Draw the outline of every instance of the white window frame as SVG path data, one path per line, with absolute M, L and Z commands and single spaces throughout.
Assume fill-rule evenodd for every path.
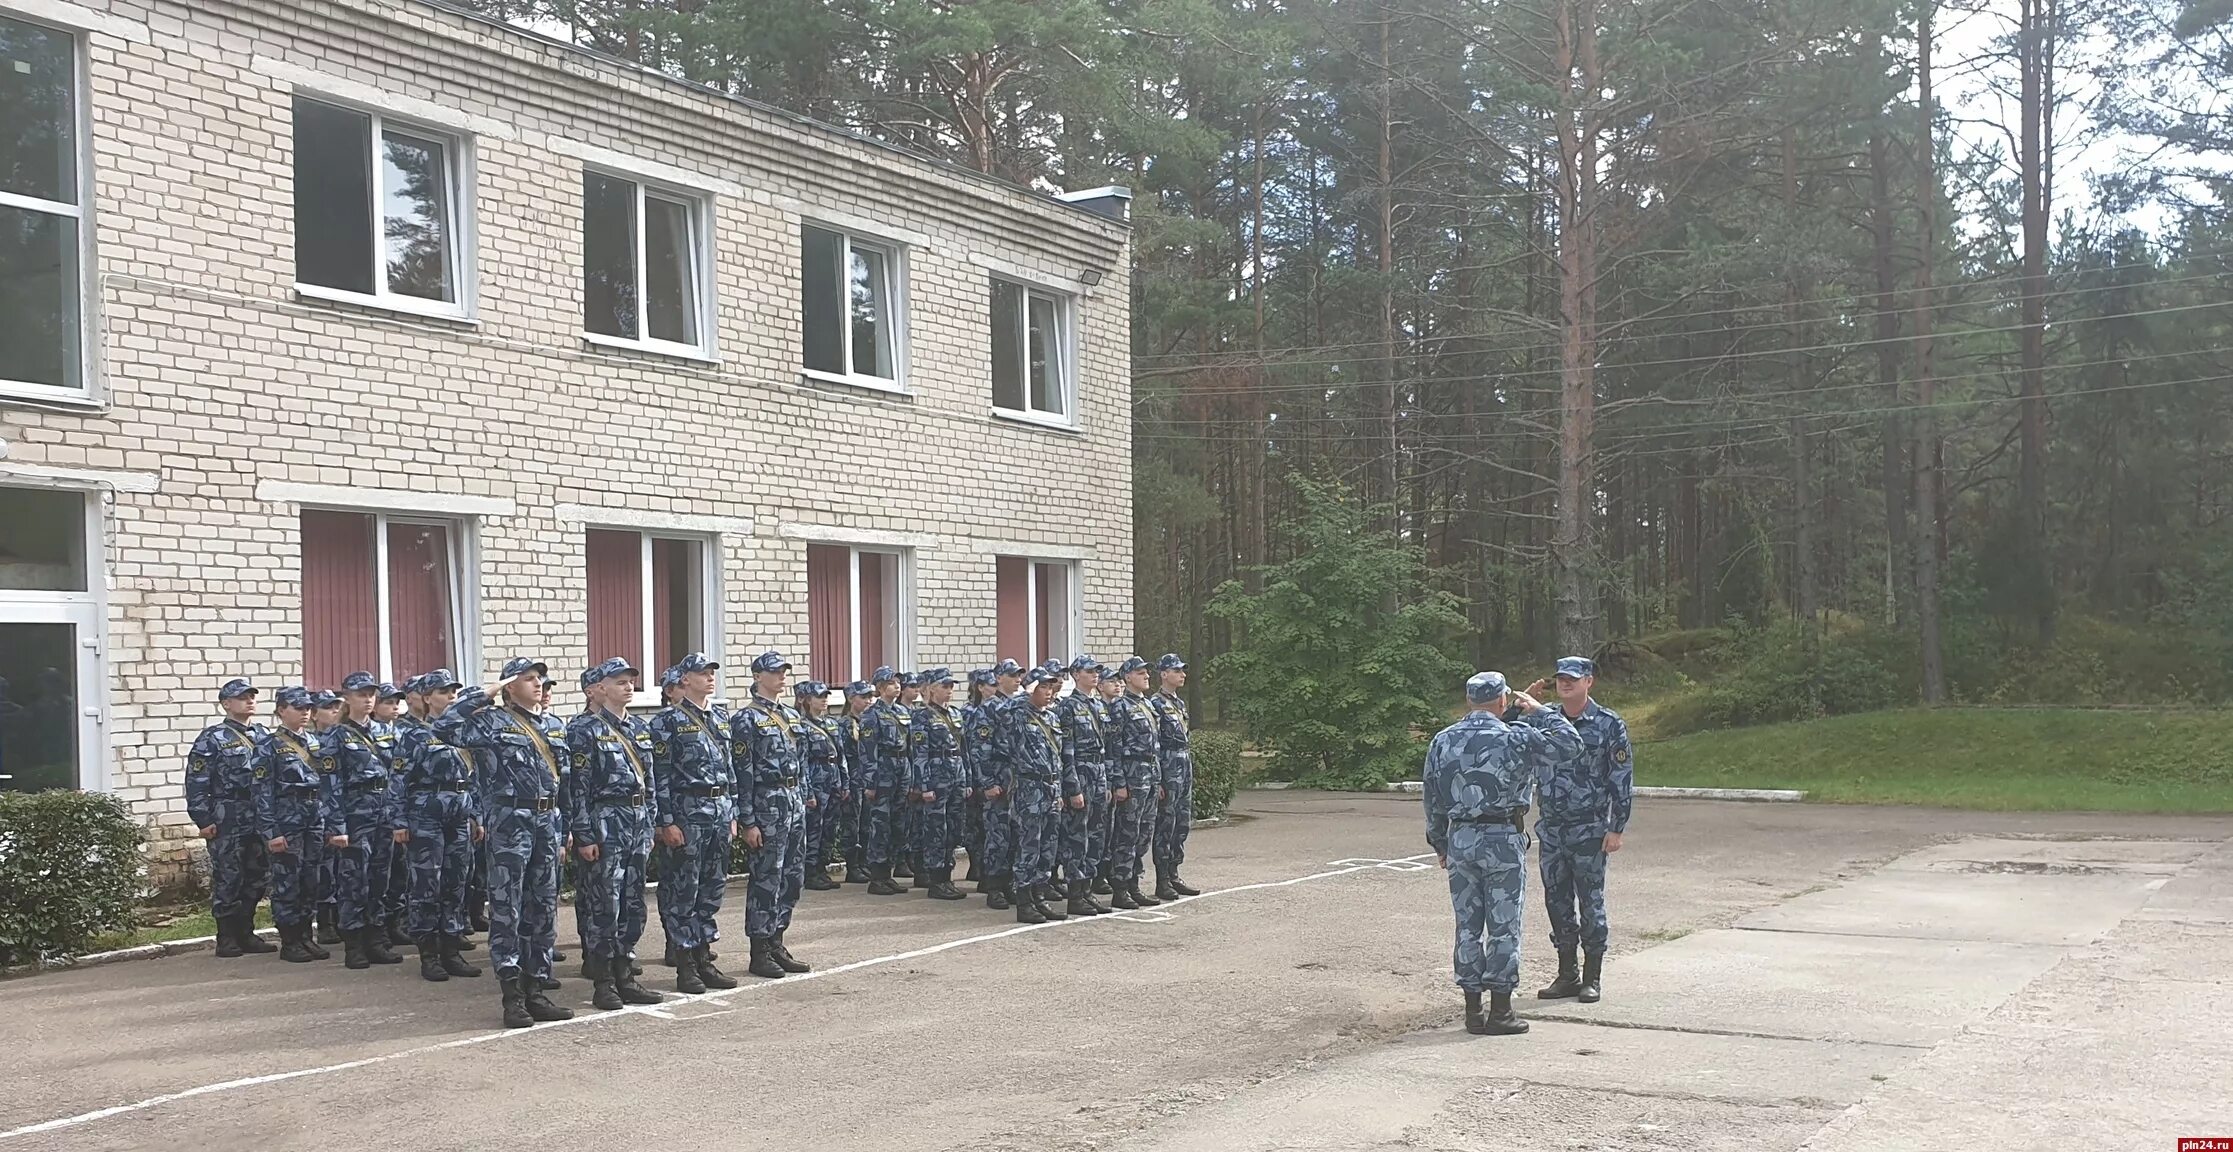
M 370 117 L 369 168 L 373 257 L 374 292 L 367 294 L 294 280 L 293 288 L 297 296 L 351 304 L 401 313 L 472 322 L 477 314 L 477 238 L 473 192 L 477 184 L 472 137 L 458 131 L 310 89 L 298 89 L 290 92 L 290 122 L 295 101 L 308 101 Z M 385 163 L 380 148 L 387 128 L 391 123 L 402 133 L 443 142 L 448 153 L 450 246 L 447 274 L 455 289 L 456 301 L 438 301 L 388 292 L 386 252 L 383 239 Z M 300 222 L 291 220 L 290 227 L 299 235 Z M 290 156 L 290 162 L 299 165 L 301 158 Z
M 585 343 L 712 362 L 714 358 L 714 324 L 716 313 L 712 297 L 715 283 L 710 201 L 706 193 L 655 180 L 627 170 L 591 164 L 584 166 L 583 173 L 629 183 L 635 186 L 634 241 L 638 338 L 616 337 L 587 330 L 586 317 L 581 334 Z M 691 231 L 689 250 L 700 340 L 694 344 L 661 340 L 642 335 L 647 322 L 646 287 L 647 258 L 645 202 L 648 196 L 686 205 Z
M 373 520 L 378 668 L 370 670 L 383 682 L 394 682 L 395 674 L 391 629 L 392 612 L 389 576 L 389 525 L 441 526 L 449 529 L 451 541 L 450 558 L 450 622 L 456 666 L 461 678 L 470 678 L 470 670 L 480 667 L 478 621 L 480 603 L 478 521 L 472 516 L 397 512 L 344 505 L 304 504 L 301 510 L 372 516 Z
M 108 791 L 111 786 L 108 738 L 107 587 L 104 527 L 108 494 L 63 483 L 44 483 L 0 471 L 0 486 L 60 491 L 78 495 L 83 502 L 83 540 L 86 587 L 83 591 L 0 590 L 0 622 L 67 625 L 77 628 L 78 765 L 76 771 L 77 788 L 82 791 Z
M 1023 559 L 1026 564 L 1026 647 L 1032 658 L 1024 662 L 1028 668 L 1054 658 L 1066 660 L 1083 649 L 1082 640 L 1083 615 L 1082 608 L 1082 566 L 1077 560 L 1055 557 L 1007 554 L 1012 559 Z M 1038 607 L 1039 575 L 1038 568 L 1042 564 L 1061 567 L 1067 570 L 1069 576 L 1066 600 L 1067 629 L 1074 651 L 1065 653 L 1038 652 L 1040 617 Z
M 904 548 L 848 545 L 850 632 L 852 647 L 849 666 L 861 670 L 864 678 L 868 670 L 863 668 L 864 645 L 863 610 L 861 599 L 861 555 L 872 554 L 896 557 L 894 568 L 898 581 L 895 630 L 897 652 L 891 655 L 894 667 L 909 668 L 914 664 L 915 598 L 913 550 Z
M 856 246 L 878 252 L 885 257 L 886 297 L 891 340 L 894 376 L 890 379 L 854 372 L 849 302 L 841 306 L 839 318 L 842 335 L 841 344 L 847 371 L 837 374 L 804 366 L 805 302 L 803 298 L 800 319 L 801 372 L 808 379 L 901 394 L 909 393 L 908 380 L 909 347 L 908 246 L 901 242 L 866 234 L 846 226 L 807 218 L 800 223 L 800 240 L 803 250 L 805 229 L 810 228 L 838 235 L 843 242 L 839 264 L 841 302 L 847 299 L 845 288 L 850 282 L 850 259 Z
M 5 9 L 6 17 L 68 37 L 71 41 L 73 134 L 77 203 L 69 204 L 0 190 L 0 206 L 67 218 L 77 222 L 77 361 L 79 386 L 70 388 L 0 377 L 0 395 L 28 400 L 77 404 L 97 404 L 101 398 L 97 385 L 98 305 L 99 299 L 92 205 L 93 193 L 93 157 L 88 129 L 91 121 L 90 108 L 87 29 L 66 26 Z
M 1078 352 L 1076 299 L 1074 295 L 1011 276 L 994 274 L 988 282 L 988 322 L 993 305 L 990 283 L 1003 283 L 1021 290 L 1023 314 L 1019 319 L 1019 351 L 1024 363 L 1019 367 L 1025 409 L 1002 407 L 995 396 L 990 408 L 998 417 L 1057 428 L 1074 429 L 1079 425 L 1078 400 Z M 1066 412 L 1060 416 L 1029 408 L 1032 383 L 1028 373 L 1030 308 L 1033 298 L 1043 299 L 1053 304 L 1056 326 L 1057 382 Z M 991 351 L 988 347 L 988 384 Z
M 709 633 L 700 649 L 717 663 L 722 662 L 723 602 L 719 580 L 721 547 L 720 536 L 689 532 L 651 530 L 625 525 L 590 523 L 586 530 L 631 533 L 638 537 L 640 553 L 641 629 L 643 652 L 625 655 L 641 672 L 637 691 L 631 702 L 631 708 L 658 708 L 663 704 L 657 679 L 654 574 L 654 541 L 663 539 L 692 542 L 699 547 L 699 608 Z

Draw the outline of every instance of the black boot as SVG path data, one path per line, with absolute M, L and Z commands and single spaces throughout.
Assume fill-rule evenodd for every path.
M 836 890 L 843 887 L 830 877 L 827 863 L 817 862 L 807 866 L 804 885 L 805 890 L 820 891 Z
M 1068 882 L 1066 896 L 1066 916 L 1089 917 L 1096 914 L 1089 905 L 1089 887 L 1084 881 L 1073 879 Z
M 403 962 L 403 958 L 392 950 L 387 939 L 387 928 L 380 924 L 370 924 L 360 933 L 366 958 L 373 964 L 399 964 Z
M 1068 918 L 1067 910 L 1055 903 L 1060 899 L 1053 890 L 1050 882 L 1041 882 L 1032 886 L 1031 899 L 1034 907 L 1049 920 L 1063 921 Z
M 1482 994 L 1479 990 L 1464 990 L 1465 1008 L 1464 1027 L 1468 1033 L 1479 1035 L 1488 1034 L 1488 1024 L 1483 1011 Z
M 386 923 L 387 943 L 390 948 L 397 948 L 414 945 L 415 941 L 405 930 L 404 919 L 400 916 L 389 918 Z
M 707 991 L 707 987 L 699 973 L 694 949 L 679 949 L 670 943 L 669 955 L 676 960 L 676 990 L 683 995 L 701 995 Z
M 440 952 L 440 962 L 444 971 L 451 976 L 465 978 L 477 978 L 482 974 L 481 969 L 466 962 L 460 953 L 460 939 L 454 936 L 442 936 L 437 941 Z
M 1601 999 L 1601 988 L 1602 952 L 1585 955 L 1584 965 L 1577 996 L 1578 1001 L 1582 1003 L 1595 1003 Z
M 779 931 L 769 939 L 769 953 L 772 959 L 788 973 L 803 973 L 811 971 L 811 966 L 796 959 L 788 950 L 783 931 Z
M 565 962 L 568 958 L 568 954 L 564 950 L 554 949 L 551 957 L 553 964 Z
M 461 934 L 449 937 L 456 948 L 465 951 L 477 950 L 480 944 L 469 935 Z
M 865 858 L 861 853 L 856 852 L 847 854 L 845 862 L 846 868 L 845 884 L 862 885 L 869 883 L 871 878 L 871 871 L 866 863 Z
M 524 1007 L 534 1022 L 555 1022 L 573 1018 L 574 1013 L 571 1009 L 559 1006 L 549 1000 L 544 990 L 529 979 L 523 992 Z
M 642 965 L 635 955 L 631 953 L 624 957 L 624 965 L 627 975 L 640 978 L 644 972 Z
M 600 1010 L 611 1011 L 621 1008 L 623 1004 L 611 971 L 611 962 L 595 955 L 587 955 L 584 961 L 585 974 L 592 984 L 592 1005 Z
M 1491 991 L 1491 1004 L 1483 1022 L 1483 1028 L 1480 1034 L 1489 1035 L 1512 1035 L 1523 1034 L 1529 1030 L 1529 1023 L 1517 1017 L 1511 1007 L 1511 991 Z
M 701 946 L 694 951 L 695 969 L 700 980 L 708 989 L 727 990 L 738 987 L 738 981 L 722 972 L 713 964 L 710 946 Z
M 1093 898 L 1092 883 L 1081 879 L 1080 884 L 1085 889 L 1085 903 L 1088 915 L 1093 916 L 1107 915 L 1114 912 L 1114 907 L 1103 904 Z
M 470 908 L 468 914 L 468 925 L 471 931 L 485 933 L 489 931 L 490 925 L 484 906 L 476 906 Z
M 912 879 L 915 874 L 911 864 L 903 855 L 895 861 L 889 872 L 889 876 L 900 879 Z
M 1158 904 L 1177 900 L 1179 896 L 1169 874 L 1159 871 L 1157 872 L 1154 895 Z
M 313 959 L 323 961 L 331 958 L 332 954 L 319 942 L 316 916 L 315 912 L 313 918 L 304 922 L 302 926 L 302 943 Z
M 529 1028 L 536 1021 L 525 1005 L 524 977 L 518 974 L 500 976 L 500 992 L 502 1004 L 502 1023 L 505 1028 Z
M 681 951 L 671 940 L 666 945 L 661 965 L 671 968 L 679 968 Z
M 894 869 L 889 865 L 876 865 L 871 867 L 872 878 L 867 890 L 870 895 L 883 896 L 903 895 L 905 890 L 893 881 Z
M 1045 910 L 1033 896 L 1032 890 L 1028 888 L 1015 892 L 1013 903 L 1016 922 L 1024 924 L 1042 924 L 1049 920 Z
M 345 966 L 351 970 L 361 970 L 370 968 L 372 963 L 367 954 L 366 947 L 366 930 L 355 930 L 343 933 L 343 941 L 345 952 Z
M 751 956 L 747 971 L 752 975 L 767 979 L 779 979 L 787 975 L 786 970 L 772 958 L 768 938 L 751 938 Z
M 282 942 L 280 957 L 283 961 L 293 963 L 310 963 L 318 958 L 307 948 L 308 924 L 282 925 L 279 929 Z
M 1134 910 L 1142 907 L 1133 897 L 1130 884 L 1120 879 L 1111 882 L 1111 905 L 1113 910 L 1120 911 Z
M 649 989 L 640 983 L 639 974 L 624 960 L 616 969 L 614 982 L 621 1000 L 627 1005 L 652 1005 L 662 1003 L 664 999 L 662 995 Z
M 253 911 L 238 913 L 235 917 L 235 939 L 245 954 L 267 954 L 277 951 L 277 947 L 260 936 L 256 930 Z
M 992 910 L 1008 910 L 1013 906 L 1008 889 L 1008 883 L 1004 879 L 994 878 L 986 882 L 986 906 Z
M 1581 988 L 1577 964 L 1577 949 L 1572 944 L 1558 947 L 1558 970 L 1556 979 L 1549 985 L 1539 990 L 1536 995 L 1539 1000 L 1563 999 L 1575 996 Z
M 1129 893 L 1136 905 L 1141 908 L 1148 908 L 1160 905 L 1163 901 L 1145 893 L 1140 885 L 1139 879 L 1136 875 L 1129 883 Z
M 1193 897 L 1202 894 L 1199 890 L 1187 884 L 1175 868 L 1170 872 L 1168 881 L 1170 887 L 1179 897 Z
M 244 954 L 244 950 L 239 941 L 234 917 L 227 915 L 215 917 L 215 945 L 213 953 L 216 958 L 238 958 Z
M 417 943 L 421 978 L 431 982 L 445 982 L 451 977 L 443 965 L 443 952 L 439 936 L 420 937 Z
M 962 883 L 982 883 L 977 853 L 973 852 L 968 857 L 969 862 Z M 982 892 L 984 888 L 980 887 L 976 890 Z
M 544 976 L 531 982 L 535 990 L 544 992 L 560 990 L 562 984 L 561 980 L 554 976 Z
M 1114 896 L 1114 888 L 1110 875 L 1105 867 L 1097 872 L 1090 889 L 1090 894 L 1102 896 Z
M 314 927 L 311 939 L 314 944 L 323 946 L 344 943 L 334 918 L 334 914 L 327 911 L 322 906 L 314 912 L 312 920 Z
M 939 871 L 928 894 L 931 899 L 946 901 L 965 901 L 968 897 L 954 884 L 951 874 L 951 867 Z

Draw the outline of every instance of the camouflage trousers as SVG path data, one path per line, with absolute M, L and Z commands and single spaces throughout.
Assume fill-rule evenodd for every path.
M 861 802 L 860 836 L 866 861 L 873 866 L 889 865 L 894 859 L 895 811 L 900 801 L 896 786 L 877 787 L 874 800 L 864 796 Z
M 1553 944 L 1560 949 L 1578 946 L 1591 955 L 1601 955 L 1606 949 L 1609 936 L 1605 899 L 1607 857 L 1603 849 L 1604 829 L 1602 823 L 1560 824 L 1540 820 L 1534 829 L 1539 848 L 1541 876 Z
M 318 829 L 282 828 L 276 834 L 287 839 L 288 851 L 270 854 L 268 858 L 274 924 L 290 926 L 309 922 L 321 897 L 322 879 L 328 850 Z
M 1131 881 L 1141 875 L 1141 865 L 1152 841 L 1158 806 L 1153 785 L 1144 788 L 1130 789 L 1126 800 L 1115 801 L 1112 794 L 1110 853 L 1114 878 Z
M 953 849 L 961 841 L 962 829 L 961 817 L 966 805 L 960 795 L 960 786 L 935 789 L 936 801 L 922 801 L 919 793 L 915 794 L 911 805 L 916 811 L 916 837 L 912 847 L 918 870 L 936 870 L 950 868 L 953 862 Z
M 489 957 L 498 973 L 539 979 L 550 975 L 555 939 L 558 863 L 562 836 L 556 811 L 514 808 L 493 809 L 487 830 L 490 914 Z
M 468 796 L 462 792 L 431 792 L 416 799 L 405 820 L 412 837 L 407 846 L 409 929 L 414 939 L 436 934 L 463 936 L 468 930 L 465 895 L 473 860 L 479 847 L 472 839 L 473 820 Z
M 1108 832 L 1111 797 L 1104 772 L 1098 769 L 1084 769 L 1086 806 L 1080 809 L 1063 808 L 1059 855 L 1066 876 L 1073 878 L 1090 878 L 1099 871 L 1108 851 Z
M 980 812 L 982 857 L 978 861 L 980 876 L 988 879 L 1009 877 L 1013 874 L 1016 855 L 1016 832 L 1013 820 L 1013 796 L 1004 790 L 998 798 L 981 798 Z
M 984 817 L 984 801 L 981 792 L 973 790 L 971 794 L 963 803 L 961 841 L 967 850 L 972 867 L 979 869 L 981 876 L 984 860 L 984 840 L 986 823 Z
M 815 804 L 806 810 L 806 842 L 804 852 L 804 862 L 806 869 L 826 868 L 833 848 L 843 842 L 841 836 L 844 814 L 834 791 L 816 791 L 808 794 Z
M 643 934 L 646 922 L 645 883 L 651 842 L 648 813 L 641 807 L 617 805 L 599 807 L 593 812 L 598 858 L 578 865 L 575 901 L 580 917 L 583 949 L 590 956 L 613 959 L 632 954 Z M 581 842 L 577 839 L 575 856 L 579 859 Z
M 1166 760 L 1163 773 L 1163 798 L 1159 805 L 1155 820 L 1152 853 L 1157 874 L 1175 871 L 1183 862 L 1185 845 L 1191 830 L 1193 770 L 1190 756 L 1182 754 Z
M 1506 824 L 1453 824 L 1447 855 L 1447 878 L 1456 924 L 1456 940 L 1453 956 L 1455 980 L 1461 990 L 1511 992 L 1518 983 L 1526 836 Z
M 746 909 L 746 932 L 751 939 L 765 939 L 787 930 L 803 887 L 806 846 L 806 828 L 796 809 L 788 809 L 771 825 L 762 825 L 762 847 L 748 853 L 749 893 Z
M 920 803 L 906 802 L 903 789 L 902 798 L 894 805 L 894 818 L 891 830 L 891 841 L 888 858 L 893 861 L 914 860 L 919 834 L 922 812 Z
M 1017 890 L 1049 880 L 1055 863 L 1060 821 L 1055 808 L 1061 802 L 1060 787 L 1055 781 L 1039 780 L 1018 776 L 1011 800 L 1011 820 L 1014 831 L 1015 853 L 1012 875 Z
M 370 819 L 351 816 L 348 821 L 350 845 L 335 852 L 335 891 L 338 907 L 338 926 L 344 931 L 356 931 L 384 922 L 389 899 L 388 884 L 398 846 L 393 843 L 393 828 L 376 823 Z
M 265 845 L 254 827 L 245 821 L 228 823 L 220 821 L 217 836 L 206 842 L 211 868 L 211 904 L 213 915 L 220 920 L 239 914 L 252 914 L 265 895 L 268 884 L 269 860 Z
M 686 815 L 679 822 L 685 840 L 679 847 L 660 848 L 662 865 L 659 880 L 660 914 L 669 944 L 686 949 L 709 945 L 719 938 L 717 918 L 724 899 L 731 852 L 730 818 L 725 810 L 708 815 Z

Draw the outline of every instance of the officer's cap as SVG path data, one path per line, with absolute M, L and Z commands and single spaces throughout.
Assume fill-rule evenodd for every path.
M 1150 667 L 1149 662 L 1142 657 L 1134 655 L 1124 660 L 1118 668 L 1118 674 L 1128 676 L 1134 672 L 1146 670 Z
M 378 687 L 378 700 L 383 701 L 401 699 L 406 695 L 406 690 L 391 683 L 383 682 Z
M 749 668 L 754 674 L 787 671 L 793 666 L 778 652 L 772 649 L 763 652 L 753 659 Z
M 1093 671 L 1097 672 L 1100 666 L 1098 661 L 1093 656 L 1080 654 L 1072 659 L 1065 670 L 1070 673 L 1074 674 L 1085 671 Z
M 939 667 L 923 671 L 919 676 L 920 683 L 925 687 L 936 685 L 953 685 L 956 681 L 949 668 Z
M 1477 673 L 1466 682 L 1466 690 L 1468 701 L 1475 703 L 1485 703 L 1494 700 L 1508 691 L 1508 684 L 1504 674 L 1496 671 L 1483 671 Z
M 344 694 L 367 690 L 377 690 L 381 684 L 374 675 L 368 671 L 356 671 L 348 674 L 341 683 L 340 690 Z
M 584 671 L 580 677 L 580 684 L 584 688 L 621 676 L 638 677 L 641 672 L 622 657 L 611 657 Z
M 248 679 L 236 678 L 226 681 L 220 688 L 218 694 L 219 702 L 245 696 L 252 697 L 258 695 L 259 691 Z
M 283 686 L 275 692 L 275 700 L 278 706 L 284 708 L 307 710 L 314 706 L 315 698 L 311 692 L 302 686 Z
M 548 665 L 528 657 L 512 657 L 503 665 L 499 680 L 507 682 L 520 678 L 532 671 L 539 677 L 548 677 Z
M 1185 670 L 1189 665 L 1176 653 L 1168 653 L 1157 659 L 1156 666 L 1157 671 Z
M 802 700 L 811 697 L 826 697 L 829 691 L 828 687 L 824 682 L 808 679 L 800 682 L 794 689 L 795 697 Z
M 327 708 L 338 707 L 342 702 L 341 696 L 337 693 L 330 690 L 320 690 L 312 696 L 312 706 L 318 708 Z
M 1012 659 L 1002 659 L 993 669 L 995 676 L 1021 676 L 1025 671 L 1019 663 Z
M 687 674 L 697 672 L 718 670 L 720 665 L 704 653 L 694 651 L 683 657 L 674 667 L 678 674 Z
M 887 683 L 897 683 L 900 679 L 900 674 L 890 666 L 879 666 L 871 673 L 870 680 L 872 684 L 881 685 Z
M 866 697 L 875 695 L 875 689 L 868 681 L 860 680 L 855 680 L 845 685 L 845 692 L 848 696 L 857 697 Z
M 1587 658 L 1576 656 L 1569 656 L 1558 659 L 1555 666 L 1555 675 L 1563 677 L 1582 678 L 1594 676 L 1594 663 Z

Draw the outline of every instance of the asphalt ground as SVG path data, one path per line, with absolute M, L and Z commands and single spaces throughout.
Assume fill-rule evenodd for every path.
M 2171 1146 L 2175 1135 L 2233 1135 L 2223 1084 L 2232 1082 L 2233 819 L 1954 812 L 1783 804 L 1644 801 L 1609 871 L 1614 940 L 1603 1004 L 1518 1002 L 1536 1028 L 1523 1038 L 1468 1037 L 1448 971 L 1450 911 L 1413 796 L 1243 792 L 1232 825 L 1194 833 L 1186 874 L 1206 894 L 1157 911 L 1024 928 L 981 904 L 809 892 L 788 941 L 816 972 L 620 1013 L 594 1013 L 574 962 L 556 999 L 580 1011 L 574 1022 L 501 1031 L 493 977 L 425 984 L 412 963 L 367 971 L 195 954 L 0 981 L 0 1150 L 387 1144 L 419 1151 L 521 1147 L 869 1149 L 1950 1148 L 2024 1131 L 2074 1147 Z M 1553 964 L 1531 881 L 1522 989 L 1548 982 Z M 723 968 L 743 969 L 742 886 L 730 886 Z M 671 990 L 671 972 L 650 964 L 646 984 Z

